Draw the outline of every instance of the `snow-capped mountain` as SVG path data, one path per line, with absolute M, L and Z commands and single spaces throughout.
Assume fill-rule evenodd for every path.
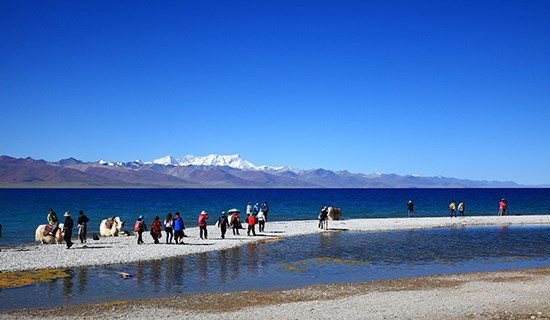
M 243 159 L 239 154 L 227 155 L 210 154 L 206 156 L 200 156 L 188 155 L 177 159 L 169 155 L 152 161 L 152 163 L 157 164 L 177 166 L 204 166 L 229 167 L 244 170 L 256 170 L 259 168 L 248 161 Z

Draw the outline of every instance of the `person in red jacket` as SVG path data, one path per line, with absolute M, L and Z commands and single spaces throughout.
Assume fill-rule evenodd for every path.
M 200 238 L 203 239 L 203 233 L 204 235 L 204 239 L 207 239 L 207 226 L 206 221 L 209 217 L 207 212 L 203 210 L 199 216 L 198 220 L 198 224 L 200 229 Z
M 251 230 L 254 237 L 255 235 L 255 226 L 256 220 L 253 214 L 252 214 L 248 216 L 247 219 L 248 226 L 247 235 L 250 236 L 250 235 Z
M 154 243 L 157 244 L 159 243 L 159 238 L 161 238 L 161 233 L 162 225 L 160 221 L 159 216 L 155 216 L 155 217 L 151 225 L 151 229 L 150 233 L 154 240 Z

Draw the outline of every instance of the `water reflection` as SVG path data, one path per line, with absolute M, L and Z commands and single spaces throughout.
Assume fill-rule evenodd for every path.
M 282 241 L 253 243 L 226 250 L 131 264 L 98 267 L 70 269 L 70 277 L 30 286 L 0 291 L 0 309 L 43 307 L 108 301 L 114 299 L 134 299 L 180 295 L 218 291 L 267 290 L 326 283 L 363 281 L 444 273 L 499 270 L 550 265 L 550 227 L 490 227 L 486 228 L 461 228 L 360 233 L 346 232 L 331 232 L 308 236 L 288 238 Z M 38 301 L 30 301 L 29 296 L 46 296 Z M 120 276 L 119 272 L 128 272 L 132 276 L 126 279 Z

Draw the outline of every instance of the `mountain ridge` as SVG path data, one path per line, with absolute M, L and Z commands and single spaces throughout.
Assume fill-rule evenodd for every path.
M 72 157 L 54 162 L 29 158 L 15 158 L 7 156 L 0 156 L 0 188 L 18 187 L 39 188 L 57 187 L 80 188 L 513 188 L 526 187 L 511 181 L 490 181 L 461 179 L 449 177 L 429 177 L 412 175 L 351 173 L 345 170 L 334 171 L 320 168 L 303 170 L 290 167 L 257 166 L 244 159 L 238 154 L 228 155 L 195 156 L 189 155 L 179 158 L 167 156 L 148 162 L 137 160 L 130 162 L 109 162 L 102 160 L 95 162 L 85 162 Z

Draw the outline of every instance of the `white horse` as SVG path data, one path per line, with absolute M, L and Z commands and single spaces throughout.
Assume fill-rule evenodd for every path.
M 44 231 L 46 226 L 46 224 L 39 225 L 36 230 L 35 233 L 35 240 L 40 242 L 44 244 L 52 244 L 54 243 L 59 244 L 63 242 L 64 231 L 63 230 L 63 225 L 61 222 L 57 231 L 55 235 L 55 237 L 49 234 L 44 235 Z
M 100 224 L 100 236 L 105 237 L 113 236 L 117 236 L 120 234 L 125 222 L 126 221 L 121 221 L 120 217 L 117 216 L 102 220 Z

